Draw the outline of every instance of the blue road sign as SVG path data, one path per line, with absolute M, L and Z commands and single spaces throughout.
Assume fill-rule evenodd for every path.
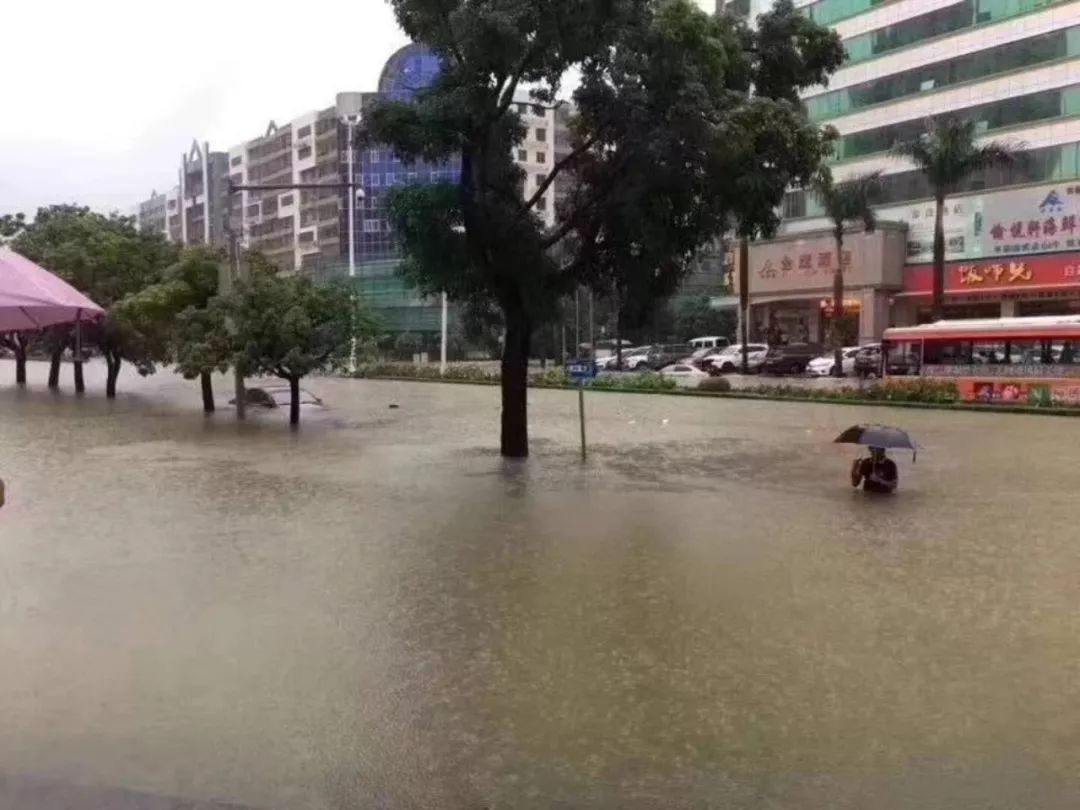
M 567 372 L 574 381 L 583 382 L 596 376 L 596 371 L 595 364 L 590 360 L 572 360 L 568 361 L 566 366 Z

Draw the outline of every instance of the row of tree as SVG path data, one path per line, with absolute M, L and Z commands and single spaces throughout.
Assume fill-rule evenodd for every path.
M 212 375 L 232 367 L 245 376 L 272 375 L 288 381 L 292 393 L 291 422 L 299 420 L 299 380 L 311 372 L 339 367 L 348 360 L 354 341 L 376 333 L 374 322 L 343 283 L 316 284 L 304 277 L 282 276 L 256 252 L 245 255 L 234 273 L 223 251 L 202 247 L 182 248 L 154 234 L 139 231 L 131 218 L 101 215 L 83 207 L 61 205 L 40 209 L 31 223 L 23 217 L 9 217 L 0 223 L 0 236 L 11 241 L 12 248 L 55 273 L 107 310 L 104 320 L 83 327 L 82 344 L 96 347 L 106 364 L 106 395 L 115 398 L 118 378 L 125 361 L 145 376 L 163 365 L 173 366 L 188 379 L 200 379 L 204 410 L 215 410 Z M 69 325 L 34 333 L 0 334 L 0 341 L 15 354 L 17 382 L 24 384 L 27 354 L 36 343 L 51 356 L 49 386 L 58 387 L 62 357 L 67 350 L 75 350 L 75 333 Z M 83 391 L 82 352 L 74 354 L 75 390 Z

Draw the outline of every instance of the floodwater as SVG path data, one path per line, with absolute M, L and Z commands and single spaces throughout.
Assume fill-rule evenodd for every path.
M 1080 802 L 1080 420 L 1016 415 L 911 411 L 598 393 L 587 395 L 590 457 L 579 461 L 574 392 L 531 392 L 534 458 L 523 464 L 497 456 L 498 390 L 484 387 L 315 379 L 304 384 L 330 404 L 293 435 L 278 413 L 237 426 L 229 410 L 203 418 L 196 384 L 165 374 L 142 381 L 125 369 L 117 402 L 105 402 L 96 368 L 85 400 L 44 391 L 44 367 L 33 366 L 29 391 L 13 390 L 11 364 L 0 362 L 0 474 L 7 482 L 8 505 L 0 512 L 0 779 L 226 802 L 261 808 L 876 808 L 1075 808 Z M 868 419 L 907 426 L 924 445 L 916 466 L 901 460 L 902 491 L 894 498 L 865 497 L 845 481 L 852 451 L 828 443 L 844 426 Z

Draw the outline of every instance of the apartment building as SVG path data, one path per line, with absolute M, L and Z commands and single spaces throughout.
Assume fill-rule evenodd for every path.
M 149 198 L 137 204 L 134 214 L 139 227 L 161 233 L 170 240 L 187 244 L 202 244 L 223 245 L 225 238 L 225 213 L 227 209 L 228 157 L 226 153 L 211 151 L 208 143 L 193 141 L 191 148 L 181 156 L 177 172 L 177 184 L 165 193 L 152 192 Z
M 784 201 L 785 226 L 780 245 L 759 245 L 751 253 L 752 324 L 760 328 L 821 336 L 831 315 L 831 269 L 839 259 L 850 275 L 845 310 L 855 333 L 863 340 L 875 339 L 886 325 L 914 323 L 929 317 L 934 208 L 929 183 L 911 164 L 888 153 L 893 143 L 925 133 L 927 119 L 957 115 L 974 121 L 982 138 L 1012 142 L 1025 156 L 1014 168 L 989 170 L 970 177 L 947 201 L 947 317 L 988 317 L 1080 312 L 1080 0 L 804 0 L 796 3 L 813 19 L 834 29 L 841 36 L 848 57 L 827 86 L 811 89 L 803 98 L 810 120 L 840 132 L 831 167 L 838 181 L 871 171 L 884 172 L 884 193 L 877 212 L 887 234 L 903 233 L 885 239 L 854 233 L 848 239 L 860 244 L 835 258 L 819 202 L 805 190 L 791 190 Z M 732 1 L 753 16 L 767 10 L 772 0 Z

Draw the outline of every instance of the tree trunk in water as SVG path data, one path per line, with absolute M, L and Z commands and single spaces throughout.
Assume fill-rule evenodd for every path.
M 300 419 L 300 400 L 299 377 L 290 377 L 289 381 L 291 397 L 290 402 L 290 425 L 295 427 L 299 425 Z
M 48 387 L 51 389 L 58 389 L 60 381 L 61 359 L 62 361 L 63 347 L 52 352 L 50 358 L 50 369 L 48 379 Z
M 740 365 L 742 374 L 747 374 L 749 370 L 748 350 L 749 307 L 749 238 L 744 236 L 740 241 L 739 256 L 739 316 L 740 330 L 739 341 L 741 345 L 741 361 Z
M 506 312 L 506 325 L 505 342 L 501 366 L 501 388 L 502 402 L 501 425 L 501 454 L 505 457 L 525 459 L 528 455 L 527 388 L 530 329 L 527 318 L 523 314 Z
M 107 399 L 115 399 L 116 395 L 117 380 L 121 369 L 122 360 L 114 360 L 106 355 L 107 371 L 106 393 Z
M 836 269 L 834 273 L 833 296 L 833 312 L 832 339 L 834 354 L 834 365 L 832 371 L 832 377 L 843 377 L 843 351 L 843 338 L 840 325 L 844 315 L 844 290 L 843 267 L 843 236 L 841 231 L 835 234 L 836 248 Z
M 73 364 L 73 375 L 75 391 L 80 394 L 85 392 L 85 386 L 83 368 L 83 363 L 81 359 L 76 359 Z
M 203 408 L 205 413 L 213 413 L 215 410 L 215 405 L 211 375 L 206 372 L 200 373 L 201 393 L 202 391 Z
M 943 222 L 944 214 L 944 193 L 940 191 L 936 197 L 935 227 L 934 234 L 933 257 L 932 320 L 937 321 L 944 318 L 945 245 L 944 226 Z
M 20 386 L 25 386 L 26 382 L 27 360 L 25 344 L 20 341 L 15 344 L 14 351 L 16 366 L 16 384 Z

